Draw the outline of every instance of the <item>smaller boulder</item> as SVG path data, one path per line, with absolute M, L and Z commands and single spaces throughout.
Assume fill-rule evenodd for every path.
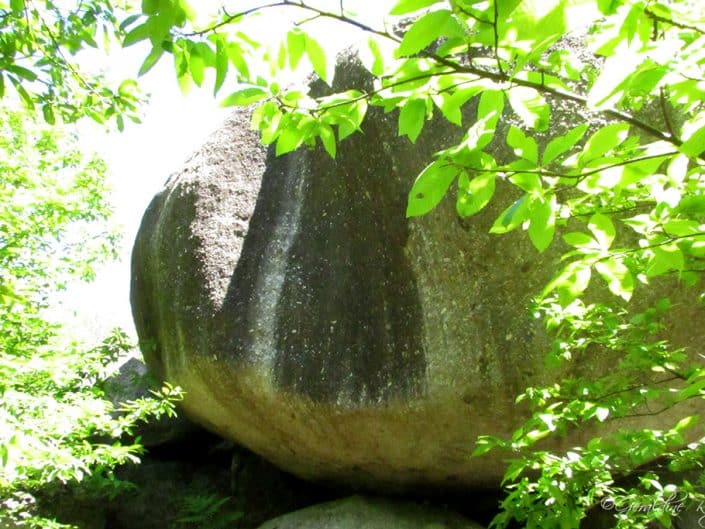
M 316 505 L 275 518 L 260 526 L 259 529 L 429 529 L 483 529 L 480 525 L 469 520 L 457 513 L 434 507 L 426 506 L 411 502 L 395 501 L 356 495 L 343 499 Z
M 150 391 L 156 391 L 160 390 L 160 384 L 149 372 L 146 365 L 136 358 L 131 358 L 123 364 L 115 375 L 106 381 L 105 389 L 107 398 L 118 408 L 123 403 L 151 396 Z M 158 419 L 152 419 L 147 422 L 138 424 L 135 430 L 135 435 L 140 437 L 142 445 L 148 448 L 152 448 L 168 444 L 184 441 L 204 430 L 187 418 L 184 414 L 179 411 L 176 417 L 163 416 Z

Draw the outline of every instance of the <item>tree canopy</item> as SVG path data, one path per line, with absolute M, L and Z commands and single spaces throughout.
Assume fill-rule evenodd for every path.
M 648 510 L 613 509 L 616 527 L 645 527 L 652 519 L 670 525 L 669 497 L 678 491 L 698 499 L 697 480 L 668 476 L 659 470 L 700 469 L 702 425 L 694 415 L 663 429 L 635 429 L 592 440 L 564 454 L 537 449 L 537 441 L 592 423 L 668 408 L 705 396 L 705 370 L 696 355 L 665 343 L 658 333 L 670 304 L 666 298 L 635 314 L 629 310 L 664 275 L 700 292 L 705 256 L 705 53 L 705 15 L 696 0 L 400 0 L 390 5 L 386 23 L 371 23 L 356 15 L 357 3 L 283 0 L 249 6 L 240 11 L 224 6 L 212 20 L 206 20 L 185 0 L 143 0 L 139 8 L 102 2 L 84 2 L 74 11 L 53 4 L 16 0 L 0 6 L 0 14 L 13 32 L 3 33 L 1 72 L 28 105 L 40 105 L 50 124 L 58 108 L 65 121 L 85 115 L 101 120 L 131 114 L 137 97 L 129 80 L 117 92 L 78 75 L 68 55 L 97 42 L 97 33 L 120 38 L 124 47 L 145 41 L 150 47 L 138 74 L 146 74 L 159 61 L 171 55 L 179 85 L 211 83 L 216 94 L 231 80 L 238 87 L 223 99 L 224 105 L 258 105 L 252 123 L 278 155 L 319 144 L 334 158 L 340 142 L 364 128 L 365 115 L 371 106 L 398 113 L 398 133 L 415 143 L 426 122 L 436 114 L 466 131 L 461 141 L 438 152 L 409 188 L 408 217 L 427 214 L 442 200 L 455 200 L 458 216 L 471 217 L 493 201 L 497 185 L 514 186 L 519 197 L 505 207 L 490 230 L 498 235 L 522 229 L 539 253 L 556 244 L 566 244 L 563 263 L 529 309 L 543 319 L 556 340 L 547 356 L 553 365 L 569 362 L 583 351 L 613 351 L 620 359 L 613 372 L 595 379 L 563 379 L 545 388 L 529 388 L 517 398 L 528 403 L 533 413 L 510 439 L 479 438 L 475 457 L 490 449 L 507 450 L 512 461 L 505 476 L 506 498 L 493 525 L 506 528 L 514 520 L 528 527 L 578 527 L 588 512 L 606 499 L 619 506 L 650 505 Z M 309 28 L 320 20 L 331 20 L 361 32 L 360 58 L 373 80 L 372 90 L 335 83 L 335 62 Z M 292 12 L 292 27 L 272 45 L 254 40 L 247 29 L 254 18 L 280 13 L 282 9 Z M 313 95 L 306 83 L 289 84 L 291 72 L 308 66 L 332 89 L 326 96 Z M 564 124 L 555 119 L 566 104 L 588 117 L 583 124 Z M 620 479 L 654 459 L 662 465 L 626 485 Z M 597 281 L 614 296 L 596 302 L 584 294 Z M 514 155 L 511 159 L 494 159 L 491 144 L 504 141 Z M 652 374 L 653 384 L 643 385 L 643 373 Z
M 59 119 L 68 123 L 85 116 L 101 122 L 114 118 L 121 129 L 126 116 L 136 121 L 139 101 L 136 82 L 128 80 L 116 86 L 110 86 L 100 74 L 88 71 L 82 67 L 77 55 L 89 48 L 106 48 L 124 36 L 118 16 L 129 4 L 123 1 L 97 0 L 67 2 L 11 0 L 0 2 L 0 18 L 3 30 L 0 40 L 0 98 L 11 86 L 28 107 L 40 109 L 47 123 L 53 124 Z

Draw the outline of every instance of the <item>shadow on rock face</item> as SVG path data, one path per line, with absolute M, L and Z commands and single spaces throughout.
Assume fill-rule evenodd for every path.
M 278 391 L 295 393 L 321 403 L 345 402 L 354 405 L 416 398 L 423 394 L 426 368 L 423 339 L 423 322 L 413 273 L 404 252 L 409 230 L 404 214 L 405 203 L 404 188 L 395 173 L 394 161 L 381 150 L 371 151 L 363 135 L 348 141 L 348 147 L 336 160 L 297 152 L 283 160 L 268 156 L 258 203 L 219 316 L 226 336 L 238 337 L 230 354 L 246 363 L 255 355 L 264 356 L 271 369 L 272 383 Z

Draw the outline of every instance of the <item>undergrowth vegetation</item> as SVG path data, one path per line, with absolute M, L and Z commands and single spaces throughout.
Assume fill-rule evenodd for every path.
M 26 112 L 3 107 L 0 112 L 0 525 L 12 522 L 44 529 L 63 526 L 58 522 L 42 516 L 35 494 L 53 486 L 91 482 L 88 488 L 98 495 L 114 494 L 121 486 L 112 471 L 118 465 L 139 460 L 142 449 L 134 428 L 142 421 L 174 413 L 174 405 L 181 393 L 168 385 L 159 394 L 122 403 L 112 402 L 105 383 L 135 351 L 124 332 L 117 330 L 93 348 L 75 341 L 46 316 L 55 294 L 73 280 L 92 278 L 96 265 L 115 255 L 117 239 L 107 224 L 110 212 L 105 187 L 105 164 L 80 152 L 76 138 L 55 127 L 39 124 Z

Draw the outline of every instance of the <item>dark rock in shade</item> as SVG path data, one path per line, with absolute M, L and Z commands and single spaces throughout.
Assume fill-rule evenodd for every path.
M 343 492 L 320 487 L 287 474 L 245 449 L 211 436 L 180 445 L 164 445 L 149 451 L 139 464 L 130 463 L 115 469 L 116 481 L 109 485 L 104 481 L 88 479 L 82 482 L 52 483 L 37 491 L 35 500 L 29 504 L 30 512 L 74 526 L 78 529 L 172 529 L 180 527 L 206 529 L 253 529 L 269 519 L 337 497 Z M 0 529 L 17 528 L 4 518 L 0 507 Z
M 133 252 L 132 306 L 140 340 L 148 364 L 159 376 L 185 388 L 184 409 L 202 425 L 250 448 L 277 465 L 302 477 L 390 490 L 422 485 L 441 488 L 496 485 L 504 471 L 504 454 L 469 459 L 477 435 L 509 436 L 522 419 L 513 399 L 524 387 L 545 382 L 544 353 L 548 344 L 539 324 L 527 312 L 528 299 L 542 288 L 558 262 L 559 250 L 537 253 L 524 233 L 517 232 L 499 237 L 487 234 L 492 222 L 514 198 L 512 189 L 500 185 L 492 203 L 478 216 L 460 221 L 449 198 L 423 218 L 404 218 L 408 189 L 434 152 L 458 140 L 463 131 L 438 118 L 427 124 L 415 145 L 397 135 L 396 116 L 372 108 L 359 133 L 341 142 L 336 161 L 320 150 L 302 150 L 277 158 L 260 145 L 246 110 L 238 110 L 198 153 L 171 179 L 146 212 Z M 368 79 L 361 67 L 348 57 L 339 68 L 340 86 L 360 85 Z M 566 108 L 553 117 L 553 131 L 574 125 L 579 118 L 574 109 Z M 673 333 L 687 337 L 681 344 L 697 343 L 686 323 L 703 314 L 680 315 Z M 596 355 L 580 369 L 610 369 L 611 360 Z M 500 130 L 494 153 L 499 160 L 510 157 Z
M 317 505 L 273 519 L 260 526 L 259 529 L 429 529 L 483 529 L 479 525 L 454 512 L 413 503 L 371 498 L 360 496 L 354 496 L 344 499 Z
M 135 358 L 131 358 L 121 366 L 116 374 L 105 382 L 106 397 L 118 408 L 124 403 L 138 399 L 152 396 L 149 391 L 158 391 L 160 387 L 153 375 L 149 373 L 144 363 Z M 197 437 L 203 431 L 201 427 L 190 420 L 183 413 L 179 413 L 174 417 L 163 416 L 159 418 L 139 423 L 134 428 L 133 437 L 139 437 L 142 445 L 147 449 L 171 443 L 176 443 L 186 440 L 190 437 Z
M 237 526 L 241 529 L 253 528 L 270 519 L 311 505 L 349 494 L 350 490 L 323 487 L 311 482 L 304 481 L 284 472 L 255 454 L 241 448 L 233 450 L 230 469 L 231 495 L 234 503 L 243 515 Z

